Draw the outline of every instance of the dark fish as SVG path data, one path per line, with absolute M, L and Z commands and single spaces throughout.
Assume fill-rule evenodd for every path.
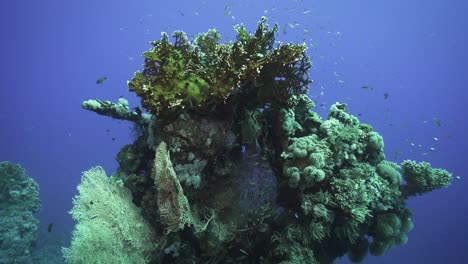
M 385 100 L 389 98 L 389 93 L 384 93 L 384 98 Z
M 47 229 L 49 233 L 52 232 L 53 226 L 54 223 L 53 222 L 49 223 L 48 227 L 47 228 Z
M 435 117 L 434 116 L 433 120 L 435 124 L 439 127 L 441 127 L 441 120 L 439 118 Z
M 112 137 L 112 141 L 115 141 L 117 139 L 114 137 Z
M 126 247 L 130 246 L 130 240 L 123 240 L 122 243 L 122 247 L 124 248 L 128 248 Z
M 372 90 L 375 88 L 368 86 L 361 86 L 362 89 L 367 89 Z
M 140 107 L 135 107 L 135 112 L 139 115 L 143 114 L 142 113 L 142 111 Z
M 106 79 L 107 81 L 107 77 L 105 76 L 101 76 L 103 77 L 98 78 L 96 82 L 96 84 L 102 84 Z

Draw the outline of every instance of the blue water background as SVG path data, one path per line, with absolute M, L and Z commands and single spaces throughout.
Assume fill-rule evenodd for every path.
M 329 105 L 337 101 L 348 103 L 350 111 L 384 136 L 386 158 L 399 162 L 406 158 L 430 162 L 433 166 L 446 168 L 462 178 L 453 181 L 452 187 L 408 200 L 408 205 L 414 212 L 415 227 L 409 234 L 408 244 L 390 250 L 382 257 L 368 257 L 364 263 L 466 263 L 468 230 L 467 157 L 468 144 L 465 138 L 468 122 L 466 117 L 468 72 L 468 18 L 468 2 L 460 0 L 393 0 L 251 1 L 182 1 L 38 0 L 1 1 L 0 8 L 0 90 L 0 159 L 21 163 L 39 184 L 43 208 L 38 215 L 43 229 L 54 221 L 54 231 L 69 237 L 74 223 L 69 214 L 81 172 L 95 165 L 102 165 L 110 175 L 117 167 L 115 157 L 120 148 L 133 140 L 131 123 L 113 120 L 81 109 L 82 100 L 97 98 L 116 101 L 121 96 L 128 98 L 131 106 L 138 106 L 139 100 L 127 90 L 126 83 L 136 70 L 143 69 L 141 53 L 149 48 L 148 41 L 160 39 L 160 31 L 185 30 L 189 37 L 213 27 L 220 31 L 225 42 L 234 37 L 233 24 L 242 22 L 252 32 L 262 15 L 267 16 L 271 25 L 276 22 L 280 24 L 279 41 L 307 43 L 314 67 L 310 77 L 315 80 L 310 89 L 320 115 L 325 116 Z M 108 78 L 101 86 L 96 81 L 101 75 Z M 345 256 L 339 263 L 350 263 Z

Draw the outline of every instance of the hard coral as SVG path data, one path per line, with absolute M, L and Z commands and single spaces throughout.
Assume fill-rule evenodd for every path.
M 266 23 L 266 19 L 262 18 L 254 35 L 247 33 L 246 29 L 242 26 L 235 27 L 237 34 L 237 41 L 226 44 L 219 43 L 220 37 L 218 31 L 212 30 L 198 36 L 191 45 L 185 33 L 177 30 L 173 35 L 174 43 L 170 42 L 167 34 L 163 32 L 161 40 L 152 42 L 153 48 L 143 53 L 145 63 L 143 72 L 136 72 L 129 84 L 129 88 L 142 98 L 142 105 L 155 115 L 166 116 L 185 108 L 201 111 L 207 111 L 211 105 L 218 104 L 235 95 L 247 94 L 256 96 L 258 101 L 264 104 L 277 104 L 284 103 L 291 94 L 300 94 L 307 90 L 307 86 L 310 82 L 308 78 L 307 72 L 311 65 L 305 53 L 307 46 L 290 44 L 274 46 L 275 42 L 275 34 L 278 29 L 277 25 L 270 29 Z

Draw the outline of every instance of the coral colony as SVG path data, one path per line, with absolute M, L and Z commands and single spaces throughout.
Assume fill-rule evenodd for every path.
M 133 143 L 123 147 L 117 155 L 119 169 L 109 179 L 101 167 L 96 167 L 84 173 L 71 213 L 77 222 L 70 248 L 63 249 L 66 260 L 71 263 L 330 263 L 346 254 L 352 262 L 361 262 L 368 253 L 379 256 L 389 249 L 407 242 L 407 232 L 412 228 L 411 213 L 405 204 L 408 198 L 448 186 L 453 176 L 445 170 L 432 168 L 429 163 L 405 161 L 400 165 L 385 159 L 383 138 L 371 127 L 346 111 L 346 104 L 333 104 L 325 121 L 313 110 L 314 104 L 307 95 L 310 82 L 308 73 L 311 65 L 304 45 L 279 43 L 274 39 L 279 26 L 269 27 L 263 17 L 253 35 L 242 26 L 235 26 L 237 40 L 221 45 L 219 32 L 212 30 L 198 35 L 191 44 L 183 31 L 173 32 L 172 39 L 165 33 L 144 54 L 144 69 L 134 74 L 127 86 L 141 98 L 142 108 L 130 109 L 126 100 L 122 98 L 116 103 L 100 100 L 83 101 L 83 107 L 96 113 L 134 122 L 139 134 Z

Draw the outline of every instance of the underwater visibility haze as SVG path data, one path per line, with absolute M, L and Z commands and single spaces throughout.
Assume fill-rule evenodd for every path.
M 465 263 L 468 199 L 465 193 L 466 148 L 465 87 L 468 80 L 466 28 L 468 5 L 462 1 L 292 1 L 78 1 L 19 1 L 1 4 L 2 88 L 0 147 L 0 263 Z

